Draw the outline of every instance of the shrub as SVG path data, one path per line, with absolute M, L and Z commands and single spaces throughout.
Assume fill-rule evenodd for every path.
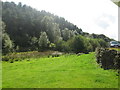
M 50 43 L 49 47 L 51 50 L 55 50 L 56 46 L 54 43 Z
M 63 47 L 62 46 L 64 42 L 65 41 L 60 40 L 56 42 L 56 48 L 55 49 L 59 51 L 62 51 Z
M 94 50 L 98 47 L 100 47 L 100 45 L 98 41 L 98 39 L 89 39 L 89 41 L 92 47 L 92 51 L 96 51 Z
M 105 41 L 101 39 L 98 39 L 98 43 L 101 45 L 99 46 L 105 48 L 109 46 L 108 42 Z
M 116 54 L 119 53 L 115 50 L 111 50 L 104 48 L 98 48 L 97 47 L 96 52 L 97 63 L 100 64 L 101 67 L 105 69 L 119 69 L 120 65 L 120 54 Z
M 85 38 L 83 36 L 79 35 L 80 36 L 76 36 L 71 39 L 72 40 L 68 40 L 68 43 L 72 51 L 76 53 L 83 52 L 84 52 L 86 47 L 85 44 Z

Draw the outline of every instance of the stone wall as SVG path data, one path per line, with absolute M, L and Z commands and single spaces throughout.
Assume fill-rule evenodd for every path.
M 120 69 L 120 52 L 119 52 L 115 50 L 111 50 L 104 48 L 97 48 L 96 51 L 96 56 L 97 62 L 102 68 L 107 69 Z

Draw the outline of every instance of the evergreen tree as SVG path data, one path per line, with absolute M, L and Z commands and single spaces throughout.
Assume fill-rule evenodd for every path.
M 53 43 L 54 43 L 60 39 L 61 39 L 61 33 L 59 27 L 60 26 L 56 23 L 55 23 L 53 18 L 48 16 L 46 16 L 41 20 L 43 21 L 41 21 L 43 25 L 41 26 L 43 26 L 42 30 L 45 30 L 48 36 L 50 41 Z
M 39 40 L 38 39 L 39 50 L 43 51 L 47 49 L 48 47 L 48 45 L 50 42 L 46 33 L 47 32 L 41 32 L 41 34 Z
M 13 49 L 13 43 L 9 36 L 5 31 L 5 25 L 3 21 L 2 24 L 2 50 L 3 54 L 5 54 L 11 52 Z

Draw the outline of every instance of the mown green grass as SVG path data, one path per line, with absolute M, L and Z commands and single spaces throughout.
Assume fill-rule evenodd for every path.
M 115 75 L 118 73 L 112 70 L 104 70 L 98 66 L 97 62 L 96 64 L 94 53 L 90 53 L 92 54 L 85 54 L 80 56 L 74 55 L 66 55 L 59 57 L 52 58 L 47 58 L 31 59 L 31 61 L 20 61 L 12 63 L 7 62 L 3 62 L 2 67 L 3 65 L 3 74 L 2 72 L 3 78 L 2 82 L 3 88 L 118 88 L 118 76 Z

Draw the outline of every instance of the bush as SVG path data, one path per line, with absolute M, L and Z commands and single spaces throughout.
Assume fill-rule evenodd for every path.
M 54 43 L 50 43 L 49 47 L 51 50 L 55 50 L 56 46 Z
M 61 40 L 60 40 L 56 42 L 56 46 L 55 50 L 60 51 L 64 50 L 63 49 L 63 45 L 65 42 Z
M 55 49 L 55 50 L 64 52 L 68 52 L 71 53 L 69 52 L 74 53 L 88 53 L 94 51 L 96 51 L 94 50 L 98 47 L 107 47 L 107 43 L 103 40 L 101 39 L 97 39 L 87 38 L 83 36 L 79 35 L 75 36 L 71 38 L 67 41 L 60 40 L 55 43 Z M 50 48 L 53 50 L 54 50 L 54 48 Z M 52 45 L 53 47 L 54 45 L 54 44 Z
M 89 39 L 89 41 L 92 47 L 92 51 L 96 51 L 94 50 L 98 47 L 100 47 L 100 45 L 98 41 L 98 39 Z
M 120 65 L 120 53 L 115 50 L 111 50 L 104 48 L 98 48 L 97 47 L 96 52 L 97 63 L 100 64 L 101 67 L 105 69 L 119 69 Z M 119 54 L 118 55 L 118 53 L 119 53 Z
M 73 52 L 78 53 L 86 51 L 85 50 L 85 38 L 82 37 L 84 36 L 76 36 L 72 39 L 71 43 L 71 47 Z
M 98 39 L 98 43 L 101 45 L 99 46 L 105 48 L 109 46 L 108 42 L 105 41 L 101 39 Z

